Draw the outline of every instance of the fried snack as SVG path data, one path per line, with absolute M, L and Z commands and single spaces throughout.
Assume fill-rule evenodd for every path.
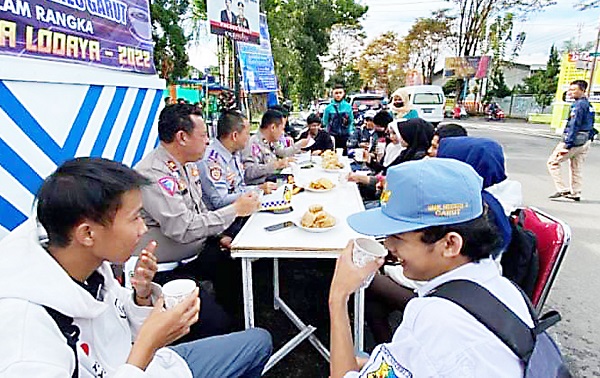
M 337 155 L 334 151 L 330 150 L 326 150 L 322 155 L 322 167 L 325 169 L 341 169 L 345 166 L 341 163 L 340 163 Z
M 323 210 L 323 207 L 320 205 L 311 205 L 306 213 L 302 216 L 301 223 L 302 227 L 309 228 L 330 228 L 335 226 L 336 222 L 335 218 Z
M 321 190 L 327 190 L 331 189 L 335 186 L 333 182 L 330 180 L 326 178 L 320 178 L 320 179 L 313 181 L 309 184 L 310 189 Z

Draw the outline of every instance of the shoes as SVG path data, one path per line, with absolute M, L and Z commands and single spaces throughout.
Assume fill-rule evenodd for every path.
M 575 196 L 570 194 L 567 194 L 563 196 L 566 199 L 572 200 L 572 201 L 576 202 L 580 202 L 580 198 L 579 196 Z
M 547 198 L 551 199 L 554 199 L 564 197 L 571 194 L 568 192 L 556 192 L 554 193 Z

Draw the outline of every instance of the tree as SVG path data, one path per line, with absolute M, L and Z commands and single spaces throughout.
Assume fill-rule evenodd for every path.
M 540 105 L 543 112 L 547 106 L 551 105 L 556 93 L 558 82 L 558 78 L 560 70 L 560 60 L 558 51 L 553 44 L 550 51 L 546 69 L 537 71 L 529 77 L 524 79 L 524 83 L 526 84 L 528 93 L 532 93 L 538 105 Z
M 361 78 L 367 86 L 381 90 L 389 94 L 399 87 L 403 86 L 405 75 L 404 67 L 408 60 L 408 53 L 406 44 L 400 40 L 397 34 L 393 32 L 387 32 L 378 37 L 369 44 L 361 55 L 358 63 L 358 67 Z
M 575 5 L 576 8 L 580 10 L 586 10 L 591 8 L 595 8 L 600 6 L 600 0 L 579 0 Z
M 420 69 L 424 79 L 425 84 L 431 84 L 433 77 L 433 73 L 436 63 L 441 51 L 450 44 L 453 35 L 451 28 L 454 18 L 447 15 L 448 9 L 434 11 L 431 18 L 419 18 L 411 28 L 404 42 L 409 46 L 409 63 L 413 68 Z
M 457 35 L 456 52 L 457 56 L 472 56 L 476 55 L 486 37 L 486 27 L 490 18 L 503 12 L 513 10 L 521 14 L 525 14 L 530 11 L 539 10 L 556 2 L 553 0 L 446 0 L 457 5 L 458 9 L 455 25 L 455 31 Z
M 334 25 L 354 26 L 358 24 L 368 8 L 351 0 L 265 0 L 260 3 L 267 14 L 270 29 L 272 47 L 276 70 L 285 96 L 294 98 L 302 102 L 308 102 L 324 91 L 324 69 L 319 59 L 327 54 L 331 41 L 331 32 Z
M 327 88 L 333 88 L 337 84 L 342 84 L 344 87 L 347 93 L 358 92 L 363 88 L 363 82 L 360 76 L 360 71 L 352 64 L 350 64 L 337 70 L 333 73 L 325 84 Z
M 594 42 L 590 41 L 583 43 L 578 42 L 575 38 L 571 38 L 571 39 L 563 41 L 560 51 L 561 54 L 565 53 L 576 52 L 581 53 L 579 52 L 584 52 L 593 51 L 594 47 Z
M 327 57 L 323 60 L 327 63 L 333 66 L 332 72 L 340 72 L 349 66 L 351 66 L 358 57 L 363 48 L 366 35 L 361 25 L 359 23 L 354 25 L 334 25 L 330 34 L 331 41 Z
M 171 83 L 178 79 L 187 75 L 188 71 L 188 62 L 189 58 L 186 51 L 186 45 L 188 42 L 189 38 L 184 32 L 183 28 L 180 26 L 188 9 L 190 3 L 186 0 L 155 0 L 151 3 L 150 8 L 152 23 L 152 36 L 155 44 L 154 51 L 154 61 L 160 76 Z

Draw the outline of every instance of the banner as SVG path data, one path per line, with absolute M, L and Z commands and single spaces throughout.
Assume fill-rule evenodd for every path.
M 258 44 L 260 43 L 259 20 L 259 0 L 207 0 L 207 12 L 210 25 L 211 34 L 223 35 L 236 41 Z
M 238 42 L 238 55 L 243 77 L 244 86 L 244 90 L 252 93 L 269 92 L 275 91 L 278 89 L 271 49 L 270 40 L 266 16 L 262 14 L 260 16 L 260 45 L 256 45 L 247 43 Z
M 6 54 L 64 61 L 95 66 L 109 67 L 121 70 L 155 74 L 153 58 L 153 44 L 148 4 L 147 0 L 0 0 L 0 54 Z
M 474 57 L 450 57 L 445 59 L 444 76 L 446 77 L 469 78 L 481 79 L 487 76 L 490 63 L 490 56 L 476 56 Z

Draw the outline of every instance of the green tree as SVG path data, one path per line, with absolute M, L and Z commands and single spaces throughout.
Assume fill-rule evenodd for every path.
M 551 105 L 556 93 L 558 82 L 558 78 L 560 70 L 560 60 L 558 51 L 553 44 L 550 51 L 546 69 L 537 71 L 529 77 L 524 79 L 527 88 L 527 92 L 533 94 L 537 104 L 541 106 L 543 112 L 547 106 Z
M 420 70 L 423 76 L 425 84 L 431 84 L 433 77 L 433 72 L 440 53 L 445 47 L 450 45 L 453 35 L 451 27 L 454 18 L 447 15 L 448 9 L 434 11 L 431 18 L 419 18 L 411 28 L 404 42 L 409 46 L 409 64 L 414 68 Z
M 571 39 L 563 41 L 563 43 L 560 49 L 561 54 L 565 53 L 576 52 L 580 53 L 581 52 L 586 52 L 593 51 L 594 47 L 594 42 L 590 41 L 583 43 L 578 42 L 575 38 L 571 38 Z
M 189 58 L 185 48 L 189 38 L 185 33 L 181 25 L 188 11 L 189 4 L 188 0 L 155 0 L 151 3 L 150 8 L 152 23 L 152 36 L 155 44 L 154 49 L 154 62 L 160 76 L 171 83 L 179 78 L 187 76 Z
M 600 0 L 579 0 L 575 5 L 576 8 L 580 10 L 586 10 L 591 8 L 595 8 L 600 6 Z
M 358 63 L 358 67 L 361 78 L 368 87 L 377 89 L 389 94 L 399 87 L 403 86 L 405 79 L 405 66 L 408 61 L 408 54 L 407 45 L 393 32 L 388 32 L 379 36 L 369 44 L 361 55 Z

